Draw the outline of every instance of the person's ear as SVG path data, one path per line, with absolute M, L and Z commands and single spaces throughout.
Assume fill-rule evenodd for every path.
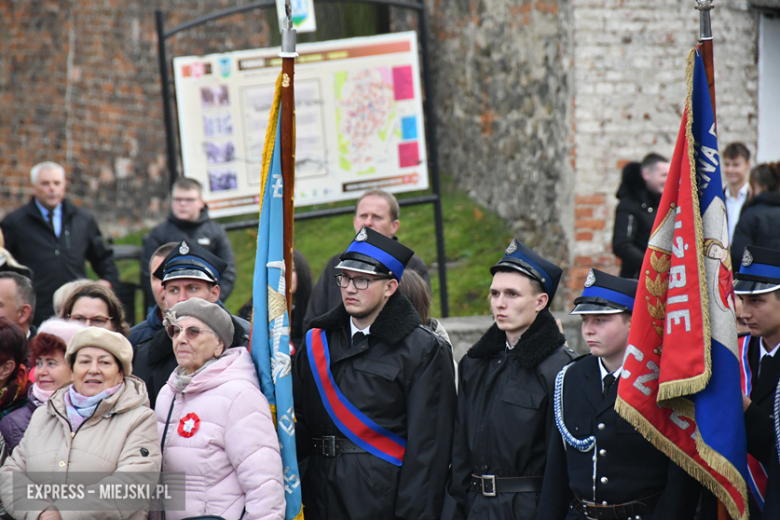
M 218 344 L 215 350 L 215 357 L 217 357 L 221 356 L 224 352 L 225 348 L 224 347 L 224 343 L 222 339 L 218 339 Z
M 16 364 L 14 360 L 9 359 L 4 363 L 0 366 L 0 381 L 5 381 L 9 378 L 16 368 Z
M 386 285 L 385 292 L 385 296 L 389 298 L 391 296 L 396 292 L 399 286 L 398 282 L 395 278 L 391 278 Z
M 24 304 L 19 308 L 20 313 L 19 322 L 20 324 L 29 323 L 32 317 L 32 307 L 28 304 Z
M 391 224 L 391 229 L 392 235 L 395 235 L 397 232 L 400 226 L 400 221 L 398 220 L 394 220 Z
M 537 296 L 537 300 L 535 309 L 537 313 L 540 312 L 545 309 L 549 300 L 549 296 L 546 293 L 542 292 Z
M 220 293 L 220 289 L 219 285 L 215 284 L 211 289 L 209 295 L 208 301 L 212 303 L 216 303 L 219 299 Z

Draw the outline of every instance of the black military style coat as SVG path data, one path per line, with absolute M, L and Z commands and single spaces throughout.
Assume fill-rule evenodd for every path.
M 490 497 L 470 489 L 471 474 L 507 477 L 543 476 L 547 453 L 547 445 L 553 425 L 553 393 L 555 376 L 574 356 L 564 345 L 565 339 L 550 312 L 544 309 L 512 350 L 506 350 L 506 334 L 494 324 L 460 361 L 458 403 L 453 442 L 451 478 L 442 516 L 445 520 L 486 519 L 535 519 L 539 492 L 503 493 Z
M 618 385 L 614 384 L 603 397 L 598 357 L 587 356 L 572 365 L 566 373 L 563 389 L 563 410 L 565 426 L 577 440 L 596 436 L 597 469 L 595 503 L 615 505 L 661 494 L 653 515 L 641 515 L 643 519 L 686 520 L 693 518 L 700 488 L 697 483 L 649 442 L 614 410 Z M 582 452 L 564 443 L 558 428 L 553 428 L 538 515 L 544 520 L 585 519 L 583 514 L 569 506 L 574 496 L 593 503 L 593 461 L 594 451 Z
M 367 342 L 352 347 L 349 317 L 343 304 L 313 321 L 311 327 L 325 330 L 329 346 L 333 379 L 343 394 L 355 407 L 380 426 L 408 440 L 402 466 L 396 466 L 370 453 L 348 453 L 329 458 L 314 454 L 312 439 L 332 436 L 347 439 L 327 413 L 313 377 L 305 343 L 295 356 L 293 377 L 298 455 L 301 471 L 303 503 L 307 520 L 396 520 L 430 520 L 439 518 L 449 462 L 456 398 L 451 348 L 428 328 L 421 326 L 419 316 L 405 296 L 396 291 L 371 326 Z

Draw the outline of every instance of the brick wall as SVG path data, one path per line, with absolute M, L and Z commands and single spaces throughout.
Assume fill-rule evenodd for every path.
M 575 217 L 571 265 L 566 282 L 566 296 L 569 301 L 581 290 L 589 267 L 593 266 L 617 274 L 618 268 L 611 247 L 614 212 L 622 165 L 628 161 L 639 160 L 651 150 L 671 157 L 681 120 L 685 91 L 685 61 L 688 51 L 696 44 L 698 33 L 698 12 L 694 10 L 692 1 L 656 0 L 573 0 L 574 62 L 573 114 L 571 128 L 574 141 L 575 194 L 573 198 Z M 714 41 L 716 91 L 720 147 L 733 140 L 742 140 L 755 152 L 757 101 L 757 15 L 746 10 L 746 4 L 719 5 L 712 13 Z

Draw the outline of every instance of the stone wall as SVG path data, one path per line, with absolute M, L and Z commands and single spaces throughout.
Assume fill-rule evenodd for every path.
M 439 162 L 442 171 L 452 174 L 474 199 L 493 209 L 511 224 L 516 236 L 545 255 L 564 265 L 568 264 L 574 217 L 572 204 L 573 172 L 570 159 L 571 142 L 569 114 L 571 103 L 571 2 L 555 0 L 523 1 L 519 0 L 435 0 L 430 7 L 435 105 L 438 124 Z
M 573 0 L 574 22 L 574 88 L 572 125 L 574 165 L 576 173 L 575 195 L 573 201 L 575 216 L 572 266 L 567 279 L 568 299 L 580 291 L 589 267 L 594 266 L 616 273 L 618 269 L 611 247 L 614 212 L 622 165 L 629 161 L 639 160 L 651 150 L 671 158 L 681 120 L 685 91 L 685 61 L 688 51 L 696 45 L 698 34 L 698 12 L 693 9 L 693 1 L 657 0 Z M 714 43 L 716 94 L 720 147 L 734 140 L 744 141 L 754 153 L 757 137 L 757 16 L 742 3 L 718 4 L 712 12 Z

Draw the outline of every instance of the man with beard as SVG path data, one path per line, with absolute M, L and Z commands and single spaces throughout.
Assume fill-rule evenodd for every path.
M 460 361 L 458 403 L 453 442 L 451 478 L 442 516 L 445 520 L 487 519 L 491 520 L 536 519 L 536 511 L 546 460 L 548 443 L 553 425 L 553 395 L 555 376 L 574 356 L 564 345 L 565 339 L 548 308 L 555 294 L 562 270 L 514 239 L 500 260 L 491 269 L 490 304 L 495 323 Z
M 355 519 L 386 520 L 434 520 L 439 518 L 449 462 L 455 400 L 454 370 L 450 347 L 428 328 L 421 326 L 421 320 L 411 303 L 399 290 L 398 282 L 414 252 L 398 242 L 364 226 L 341 258 L 335 281 L 341 292 L 342 305 L 313 320 L 304 345 L 297 354 L 293 373 L 298 454 L 302 470 L 302 497 L 307 520 L 338 520 Z

